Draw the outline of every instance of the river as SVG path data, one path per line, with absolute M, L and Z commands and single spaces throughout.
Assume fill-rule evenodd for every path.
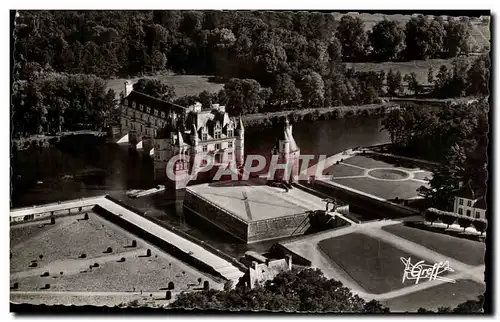
M 12 162 L 13 175 L 11 183 L 13 190 L 11 201 L 12 207 L 28 206 L 77 198 L 106 194 L 116 195 L 126 199 L 124 192 L 129 189 L 142 189 L 154 186 L 152 161 L 115 144 L 100 142 L 95 137 L 78 142 L 62 143 L 55 147 L 45 148 L 33 148 L 16 152 Z M 389 142 L 389 134 L 381 129 L 381 118 L 364 117 L 299 123 L 293 126 L 293 135 L 303 154 L 322 155 L 331 155 L 353 147 L 380 144 Z M 251 128 L 245 131 L 245 154 L 269 155 L 280 129 L 270 128 L 259 129 Z M 199 238 L 210 240 L 222 250 L 232 254 L 240 254 L 247 246 L 229 242 L 216 232 L 202 231 L 196 228 L 196 224 L 193 225 L 189 223 L 182 222 L 182 229 Z M 129 200 L 140 208 L 157 208 L 161 201 L 161 194 L 153 197 Z M 177 226 L 181 225 L 178 218 L 167 214 L 163 219 L 167 222 Z M 83 176 L 84 180 L 74 180 Z

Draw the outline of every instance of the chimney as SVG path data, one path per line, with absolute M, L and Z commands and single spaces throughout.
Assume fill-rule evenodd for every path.
M 287 256 L 286 260 L 288 265 L 288 269 L 291 270 L 292 268 L 292 257 L 291 255 L 287 255 Z
M 126 80 L 128 81 L 125 81 L 125 85 L 124 96 L 127 97 L 133 90 L 133 85 L 130 81 Z

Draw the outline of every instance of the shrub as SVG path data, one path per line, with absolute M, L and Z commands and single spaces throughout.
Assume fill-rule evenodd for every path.
M 88 213 L 85 213 L 84 216 L 84 220 L 88 220 L 89 218 Z
M 433 208 L 430 208 L 425 211 L 425 220 L 431 222 L 431 225 L 436 221 L 439 219 L 439 214 L 437 209 Z
M 63 275 L 63 272 L 61 270 L 60 275 Z
M 466 228 L 470 227 L 472 223 L 472 219 L 468 217 L 464 216 L 459 216 L 458 219 L 458 223 L 464 230 L 464 232 Z
M 119 261 L 120 262 L 124 262 L 127 260 L 123 257 L 121 257 Z
M 86 254 L 84 253 L 83 253 L 78 257 L 83 259 L 86 258 Z
M 55 224 L 55 219 L 56 218 L 52 217 L 50 219 L 50 224 L 53 225 Z
M 29 267 L 37 267 L 38 266 L 37 262 L 31 262 L 29 265 Z
M 48 277 L 49 276 L 49 272 L 45 272 L 40 276 L 43 277 Z
M 170 300 L 172 297 L 171 291 L 167 291 L 166 294 L 165 298 L 166 300 Z
M 43 259 L 44 256 L 41 254 L 39 256 L 40 260 Z
M 13 289 L 18 289 L 19 285 L 18 282 L 15 282 L 13 285 Z
M 93 267 L 97 267 L 96 268 L 100 266 L 98 263 L 94 263 L 93 266 Z
M 137 241 L 135 240 L 133 240 L 131 246 L 133 247 L 137 247 Z
M 487 226 L 487 222 L 485 219 L 479 218 L 477 219 L 475 219 L 472 223 L 475 228 L 480 232 L 481 232 L 481 237 L 483 234 L 485 230 L 486 232 Z
M 204 281 L 203 285 L 203 289 L 205 290 L 209 290 L 209 282 L 208 281 Z
M 200 283 L 201 285 L 202 279 L 202 278 L 201 277 L 197 279 L 199 285 Z
M 175 286 L 173 282 L 169 282 L 168 284 L 168 288 L 169 290 L 173 290 Z
M 105 253 L 112 253 L 112 249 L 113 248 L 109 247 L 105 250 Z
M 50 289 L 50 284 L 45 284 L 44 289 Z
M 149 257 L 151 256 L 151 250 L 149 249 L 147 249 L 146 256 Z
M 233 282 L 230 280 L 229 280 L 225 282 L 224 287 L 224 291 L 228 291 L 227 292 L 231 290 L 233 286 Z
M 440 217 L 443 223 L 447 224 L 447 227 L 448 229 L 451 224 L 454 224 L 457 219 L 457 215 L 453 213 L 449 212 L 442 212 L 442 215 L 441 213 Z

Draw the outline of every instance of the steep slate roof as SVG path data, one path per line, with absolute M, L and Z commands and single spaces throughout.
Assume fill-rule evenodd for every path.
M 473 208 L 477 208 L 485 210 L 487 209 L 486 205 L 485 198 L 480 198 L 480 199 L 476 201 L 473 205 Z
M 185 107 L 158 99 L 143 93 L 135 91 L 132 91 L 126 98 L 128 101 L 128 106 L 130 107 L 132 101 L 162 111 L 166 113 L 173 112 L 180 113 L 178 114 L 186 113 L 187 109 Z M 154 114 L 152 110 L 150 114 Z
M 456 193 L 455 192 L 455 196 L 463 198 L 465 198 L 473 200 L 477 199 L 479 196 L 476 195 L 470 184 L 470 183 L 465 184 L 462 188 L 458 189 Z

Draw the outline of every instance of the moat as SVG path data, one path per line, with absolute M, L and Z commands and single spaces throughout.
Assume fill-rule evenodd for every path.
M 104 194 L 108 194 L 127 199 L 125 192 L 130 189 L 147 189 L 155 186 L 152 161 L 122 146 L 105 142 L 96 138 L 92 138 L 81 142 L 61 142 L 58 147 L 42 148 L 33 148 L 16 152 L 12 166 L 13 171 L 11 207 L 20 207 Z M 323 155 L 331 155 L 350 148 L 380 144 L 389 142 L 389 134 L 381 129 L 382 118 L 368 118 L 364 117 L 311 122 L 302 122 L 295 125 L 293 130 L 295 139 L 300 146 L 302 154 Z M 231 242 L 229 236 L 221 236 L 218 232 L 204 229 L 202 232 L 193 221 L 200 221 L 198 217 L 194 218 L 187 214 L 185 218 L 180 219 L 168 212 L 160 217 L 162 221 L 179 228 L 201 239 L 208 240 L 215 246 L 227 253 L 237 255 L 246 250 L 247 246 L 236 241 Z M 259 129 L 254 128 L 246 130 L 245 153 L 269 156 L 276 139 L 277 129 L 269 128 Z M 141 209 L 163 208 L 161 195 L 126 201 Z M 262 243 L 262 251 L 266 250 L 272 243 Z M 162 212 L 152 210 L 151 214 L 157 216 Z M 253 244 L 252 249 L 258 249 L 260 244 Z

